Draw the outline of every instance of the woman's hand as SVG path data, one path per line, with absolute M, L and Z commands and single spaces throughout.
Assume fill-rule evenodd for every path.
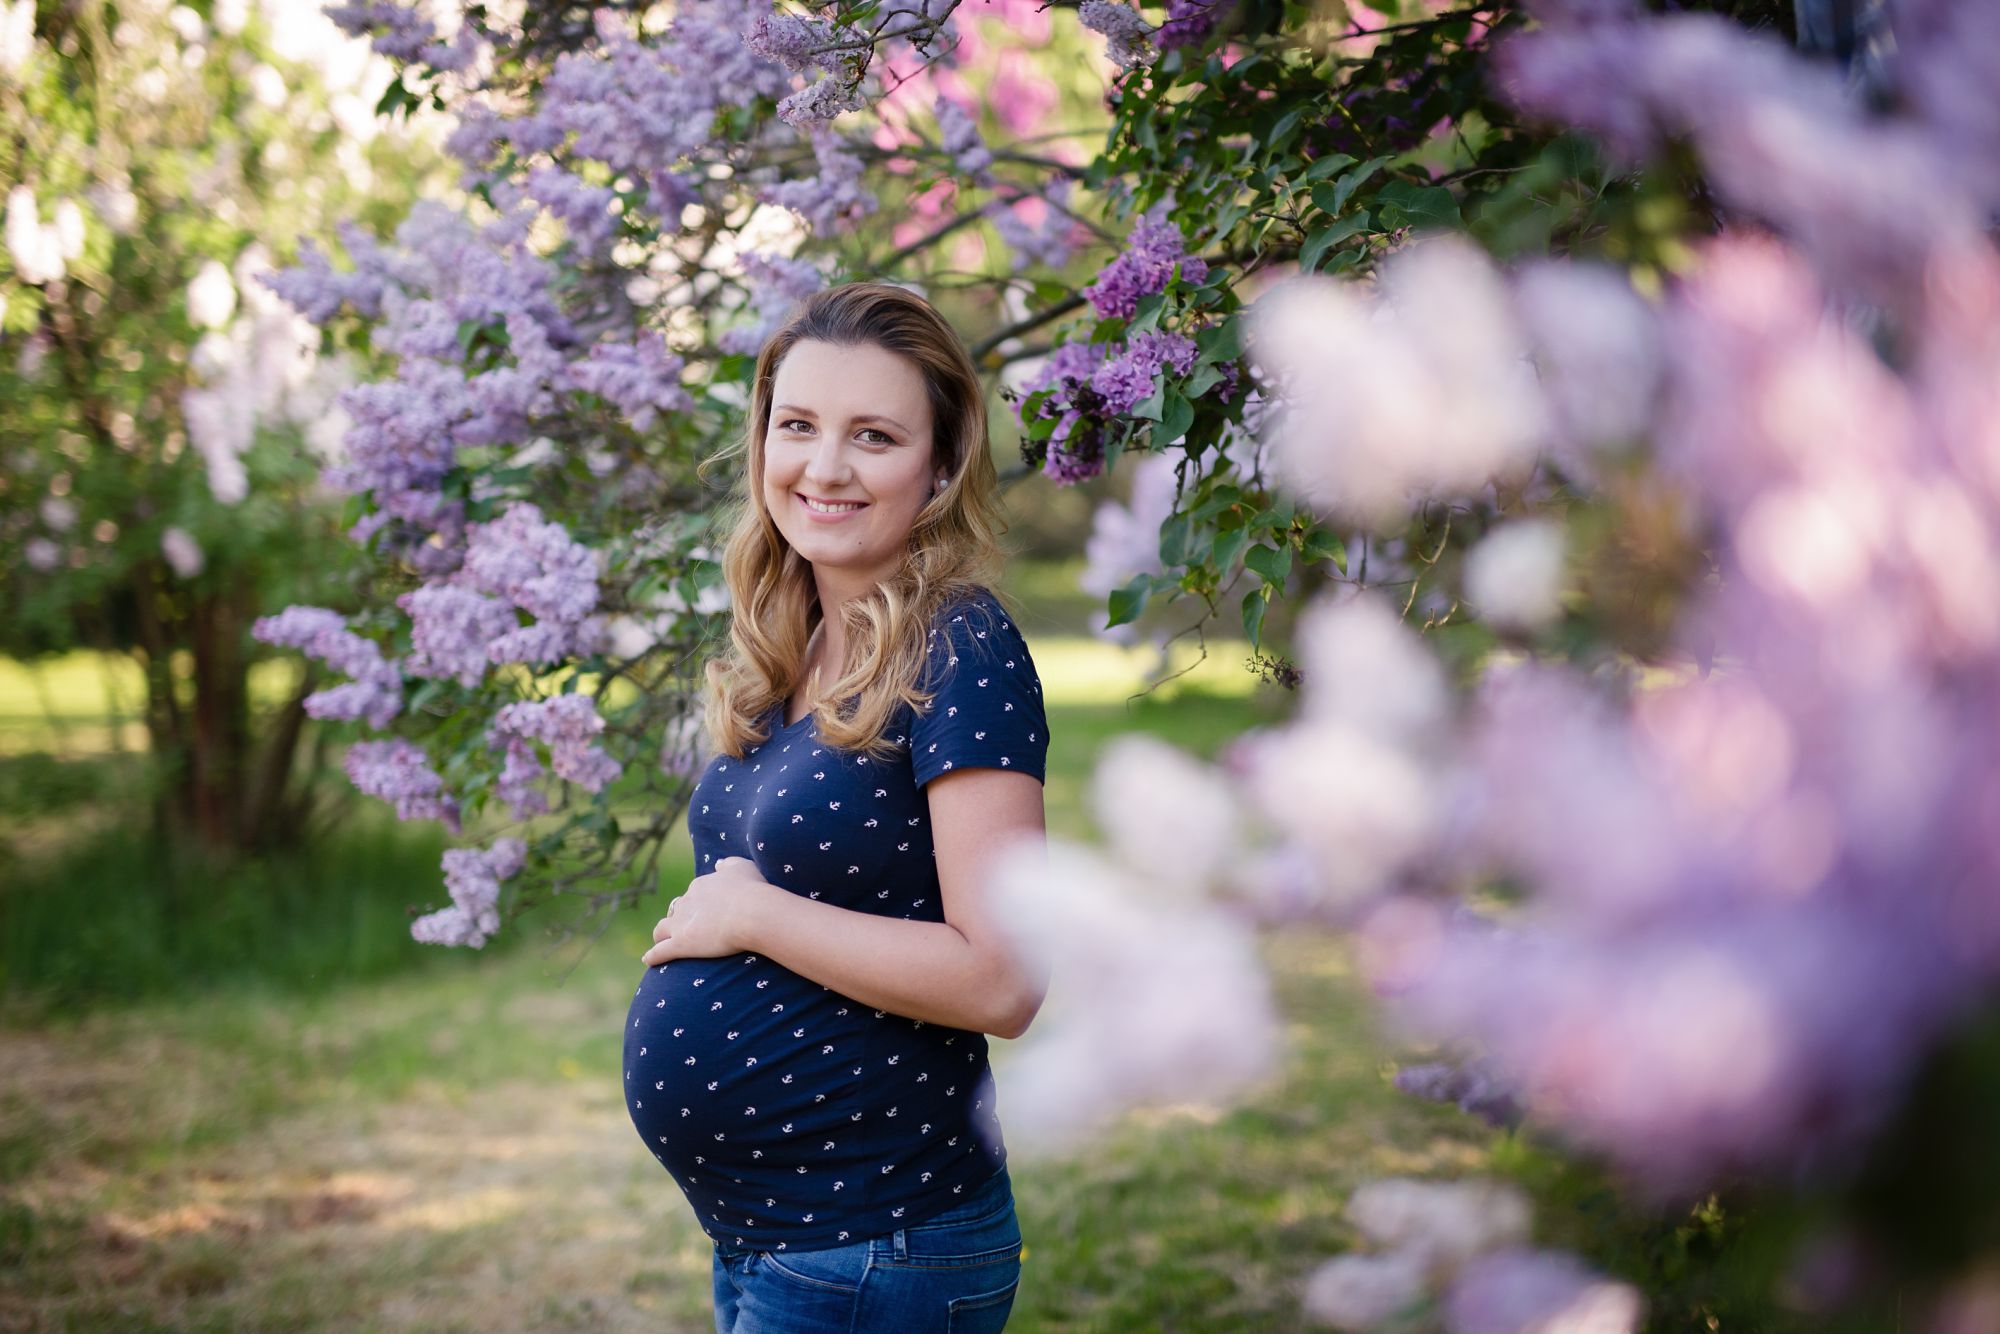
M 756 947 L 753 939 L 756 911 L 771 887 L 751 859 L 735 856 L 720 858 L 710 873 L 694 878 L 685 892 L 671 903 L 667 914 L 653 928 L 654 946 L 642 955 L 642 961 L 652 967 L 676 958 L 720 957 Z

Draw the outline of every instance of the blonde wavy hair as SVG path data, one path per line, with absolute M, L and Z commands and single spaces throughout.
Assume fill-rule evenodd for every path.
M 857 282 L 825 289 L 811 296 L 759 350 L 743 440 L 716 459 L 742 455 L 746 463 L 724 511 L 728 531 L 720 559 L 732 606 L 730 647 L 706 665 L 705 726 L 712 750 L 739 759 L 773 730 L 759 725 L 801 685 L 810 636 L 823 617 L 810 562 L 788 544 L 764 502 L 765 450 L 776 370 L 799 342 L 878 347 L 908 359 L 923 375 L 935 425 L 929 477 L 946 472 L 946 486 L 917 514 L 899 569 L 869 594 L 850 599 L 841 609 L 851 664 L 813 708 L 818 734 L 828 745 L 888 761 L 899 748 L 885 733 L 901 702 L 926 708 L 933 694 L 920 689 L 931 627 L 938 612 L 980 589 L 993 589 L 1005 561 L 998 477 L 990 456 L 985 389 L 962 339 L 924 297 L 889 283 Z

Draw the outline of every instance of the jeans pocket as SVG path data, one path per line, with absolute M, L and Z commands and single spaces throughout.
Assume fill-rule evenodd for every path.
M 999 1334 L 1008 1322 L 1019 1286 L 1019 1261 L 1013 1267 L 1013 1278 L 1006 1285 L 987 1292 L 955 1298 L 948 1303 L 947 1334 Z
M 859 1290 L 868 1265 L 870 1242 L 864 1241 L 830 1248 L 796 1251 L 751 1251 L 750 1266 L 753 1272 L 761 1269 L 780 1279 L 821 1291 L 831 1290 L 851 1294 Z

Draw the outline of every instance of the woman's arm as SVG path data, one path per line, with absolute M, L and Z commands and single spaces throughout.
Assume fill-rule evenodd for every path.
M 984 877 L 1004 846 L 1021 839 L 1042 846 L 1046 837 L 1042 784 L 1030 774 L 1000 769 L 964 768 L 934 778 L 927 787 L 945 923 L 918 922 L 841 908 L 770 885 L 747 899 L 743 948 L 765 955 L 789 969 L 870 1006 L 925 1021 L 1014 1039 L 1026 1030 L 1045 997 L 1049 979 L 1034 961 L 1017 958 L 995 923 Z

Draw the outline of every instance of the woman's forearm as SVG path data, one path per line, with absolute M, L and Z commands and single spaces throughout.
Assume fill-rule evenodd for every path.
M 749 948 L 792 971 L 872 1007 L 937 1024 L 1006 1037 L 1017 1036 L 1025 1024 L 1021 977 L 1007 962 L 980 948 L 952 925 L 893 918 L 841 908 L 767 884 L 748 913 Z

